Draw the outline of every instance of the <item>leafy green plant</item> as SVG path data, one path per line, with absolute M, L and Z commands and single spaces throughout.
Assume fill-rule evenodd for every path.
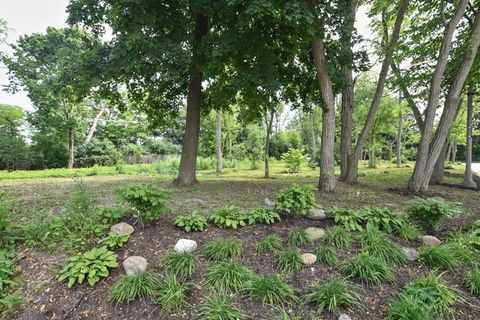
M 204 230 L 207 226 L 207 219 L 201 214 L 196 211 L 194 211 L 189 215 L 180 215 L 176 217 L 174 224 L 175 226 L 180 228 L 186 232 L 199 231 L 204 231 Z
M 303 229 L 299 228 L 293 228 L 288 234 L 286 239 L 287 243 L 291 246 L 302 246 L 310 242 L 307 232 Z
M 326 210 L 326 215 L 334 219 L 335 223 L 340 226 L 347 230 L 356 231 L 362 231 L 363 229 L 362 222 L 363 224 L 363 218 L 361 214 L 354 209 L 342 208 L 333 207 Z
M 478 267 L 468 272 L 466 278 L 467 284 L 472 294 L 479 295 L 480 295 L 480 268 Z
M 197 265 L 197 260 L 195 256 L 191 253 L 185 252 L 181 252 L 169 251 L 161 258 L 160 263 L 162 267 L 168 274 L 172 274 L 176 276 L 180 280 L 184 280 L 190 277 L 193 273 Z
M 302 267 L 303 265 L 300 251 L 296 248 L 290 248 L 280 253 L 277 260 L 277 265 L 279 269 L 280 270 L 284 272 L 294 272 L 299 271 Z
M 351 259 L 344 263 L 340 265 L 339 270 L 343 275 L 347 276 L 358 277 L 360 280 L 368 285 L 375 285 L 384 282 L 394 282 L 394 275 L 392 271 L 385 262 L 375 257 L 370 256 L 364 252 Z
M 293 287 L 287 284 L 280 276 L 276 275 L 271 276 L 267 275 L 262 275 L 256 277 L 247 283 L 245 289 L 247 296 L 251 298 L 259 301 L 265 304 L 274 304 L 281 305 L 295 299 L 295 296 Z
M 263 239 L 257 244 L 256 248 L 257 252 L 261 253 L 270 252 L 274 252 L 280 250 L 282 247 L 282 240 L 278 235 L 272 234 L 274 235 L 269 235 Z
M 338 261 L 337 257 L 336 252 L 333 248 L 323 247 L 319 247 L 315 252 L 318 261 L 329 265 L 336 265 Z
M 168 201 L 170 197 L 170 190 L 164 189 L 152 184 L 142 185 L 130 184 L 125 186 L 124 186 L 117 189 L 118 194 L 123 201 L 129 203 L 133 208 L 141 223 L 143 224 L 147 224 L 152 222 L 159 218 L 166 210 Z
M 241 245 L 239 241 L 234 239 L 213 239 L 208 242 L 202 247 L 202 251 L 205 256 L 210 260 L 223 260 L 240 256 L 241 252 Z
M 247 216 L 248 222 L 250 225 L 257 224 L 272 224 L 281 220 L 279 214 L 268 208 L 254 208 L 249 212 Z
M 386 320 L 429 320 L 429 314 L 428 309 L 422 302 L 415 298 L 408 296 L 401 296 L 399 300 L 392 305 L 388 310 Z
M 444 245 L 437 246 L 422 246 L 419 251 L 419 261 L 430 266 L 437 268 L 448 269 L 452 269 L 459 265 L 460 261 L 458 259 L 456 255 L 448 246 Z
M 225 229 L 237 229 L 238 227 L 242 227 L 246 225 L 245 223 L 246 219 L 246 215 L 240 211 L 237 207 L 231 205 L 218 209 L 212 214 L 209 217 L 217 227 Z
M 347 229 L 343 228 L 343 227 L 336 226 L 326 230 L 325 234 L 324 239 L 325 242 L 335 246 L 343 248 L 347 248 L 350 247 L 353 242 L 353 238 L 352 236 Z
M 107 237 L 101 240 L 100 239 L 100 244 L 106 245 L 109 249 L 114 249 L 122 247 L 127 241 L 128 243 L 129 235 L 125 235 L 119 234 L 115 232 L 109 232 Z
M 281 209 L 286 211 L 292 215 L 305 215 L 309 209 L 316 207 L 316 203 L 314 190 L 309 186 L 302 186 L 294 185 L 293 187 L 280 190 L 276 195 L 275 206 L 277 209 Z
M 160 279 L 154 274 L 150 272 L 144 272 L 134 275 L 125 275 L 120 278 L 113 286 L 110 291 L 110 300 L 116 304 L 129 303 L 137 299 L 141 299 L 145 297 L 153 297 L 158 289 L 160 285 Z
M 411 224 L 407 222 L 405 222 L 396 227 L 396 232 L 399 236 L 401 238 L 405 240 L 412 241 L 418 238 L 421 234 L 421 233 L 419 229 L 416 225 Z
M 208 284 L 215 288 L 215 290 L 235 292 L 243 288 L 248 281 L 251 280 L 254 275 L 254 273 L 246 267 L 241 264 L 237 262 L 232 260 L 227 260 L 213 265 L 208 268 L 206 275 L 206 280 Z
M 117 223 L 124 217 L 126 213 L 124 209 L 122 208 L 101 207 L 96 210 L 95 214 L 97 219 L 95 219 L 103 224 L 108 225 L 109 225 Z
M 225 296 L 217 295 L 213 295 L 200 305 L 199 309 L 198 314 L 199 319 L 206 320 L 240 320 L 245 318 L 242 312 L 234 303 L 231 299 Z
M 392 210 L 388 208 L 370 207 L 366 207 L 361 213 L 362 218 L 366 223 L 367 227 L 374 227 L 387 233 L 391 233 L 405 223 L 404 219 L 399 216 L 394 214 Z
M 0 250 L 0 299 L 2 294 L 6 288 L 14 287 L 17 283 L 13 279 L 15 275 L 18 270 L 15 266 L 15 261 L 13 257 L 13 253 L 5 250 Z
M 441 222 L 446 218 L 450 218 L 454 216 L 460 212 L 460 210 L 455 204 L 448 202 L 442 198 L 436 197 L 431 198 L 419 200 L 413 204 L 409 206 L 406 210 L 408 217 L 417 223 L 425 229 L 431 229 L 436 230 Z
M 299 173 L 301 164 L 305 157 L 300 149 L 289 148 L 287 152 L 282 155 L 282 159 L 285 163 L 288 169 L 289 173 Z
M 179 311 L 187 304 L 186 300 L 188 291 L 191 286 L 189 283 L 183 283 L 179 281 L 174 275 L 168 275 L 161 279 L 155 299 L 156 303 L 161 305 L 163 309 L 168 312 Z
M 307 295 L 305 296 L 306 302 L 314 305 L 319 313 L 323 312 L 325 310 L 332 312 L 341 306 L 346 306 L 359 305 L 359 298 L 355 291 L 355 287 L 343 279 L 331 279 L 324 283 L 318 283 L 311 287 Z
M 0 248 L 6 247 L 12 244 L 13 240 L 10 228 L 11 224 L 7 218 L 8 214 L 11 210 L 11 205 L 7 202 L 5 193 L 0 191 Z
M 375 229 L 368 229 L 362 233 L 361 238 L 361 242 L 363 250 L 367 252 L 370 256 L 376 257 L 384 261 L 388 264 L 395 264 L 393 265 L 403 264 L 407 262 L 407 258 L 404 252 L 398 245 L 394 243 L 390 240 L 381 232 Z
M 94 248 L 87 252 L 70 257 L 67 263 L 62 268 L 57 276 L 57 280 L 62 281 L 68 280 L 67 288 L 71 288 L 75 283 L 82 284 L 85 279 L 85 277 L 91 286 L 95 285 L 101 278 L 108 277 L 109 273 L 108 269 L 118 267 L 117 256 L 105 246 L 98 248 Z

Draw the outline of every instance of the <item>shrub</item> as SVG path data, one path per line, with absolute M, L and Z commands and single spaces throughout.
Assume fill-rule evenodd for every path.
M 388 208 L 368 207 L 361 212 L 362 218 L 367 222 L 367 227 L 374 227 L 388 233 L 391 233 L 405 223 L 402 218 L 394 214 L 392 210 Z
M 403 223 L 396 227 L 396 232 L 402 239 L 410 241 L 417 239 L 421 234 L 421 233 L 417 226 L 406 222 Z
M 362 234 L 361 239 L 362 246 L 364 251 L 368 252 L 371 256 L 376 257 L 384 261 L 389 264 L 403 264 L 407 262 L 407 258 L 404 252 L 398 245 L 394 243 L 390 240 L 383 234 L 379 231 L 374 229 L 369 229 Z
M 10 245 L 13 243 L 13 239 L 10 230 L 10 223 L 7 219 L 8 214 L 11 210 L 11 206 L 7 203 L 6 198 L 6 196 L 4 192 L 0 192 L 0 248 L 2 248 Z
M 129 235 L 125 235 L 119 234 L 115 232 L 109 232 L 107 237 L 101 240 L 100 239 L 100 244 L 106 245 L 109 249 L 114 249 L 122 247 L 127 241 L 128 243 Z
M 309 186 L 299 186 L 297 185 L 290 188 L 284 189 L 278 192 L 276 196 L 275 205 L 276 209 L 281 209 L 286 211 L 293 215 L 305 215 L 308 210 L 314 208 L 316 204 L 314 189 Z
M 360 254 L 346 262 L 340 265 L 339 271 L 346 276 L 358 277 L 360 280 L 368 285 L 375 285 L 384 282 L 393 282 L 394 278 L 394 275 L 391 269 L 387 266 L 385 262 L 375 257 L 370 256 L 366 253 L 360 253 Z
M 96 220 L 103 224 L 108 225 L 114 224 L 119 222 L 125 215 L 125 210 L 121 208 L 99 207 L 101 208 L 97 208 L 96 213 L 95 211 Z
M 362 224 L 363 220 L 361 215 L 357 211 L 353 209 L 341 208 L 337 208 L 329 208 L 326 212 L 327 216 L 332 217 L 337 225 L 342 227 L 347 230 L 357 231 L 362 231 L 363 229 Z
M 338 261 L 336 253 L 334 249 L 333 248 L 321 247 L 322 248 L 318 248 L 315 252 L 318 261 L 329 265 L 333 265 L 337 264 Z
M 239 241 L 234 239 L 215 239 L 208 242 L 203 246 L 202 251 L 205 256 L 210 260 L 223 260 L 240 256 L 241 252 L 241 245 Z
M 14 287 L 17 283 L 13 279 L 18 269 L 15 266 L 15 262 L 12 256 L 12 253 L 4 250 L 0 250 L 0 299 L 2 298 L 4 291 L 6 294 L 6 288 Z M 0 307 L 0 312 L 2 310 Z
M 22 295 L 18 292 L 14 292 L 12 293 L 7 293 L 4 295 L 0 294 L 0 314 L 4 314 L 6 315 L 14 313 L 17 310 L 21 308 L 22 302 Z
M 284 281 L 280 276 L 276 275 L 271 276 L 263 275 L 255 278 L 246 284 L 245 291 L 248 297 L 259 301 L 265 304 L 276 304 L 281 305 L 290 301 L 294 300 L 295 296 L 293 287 L 284 282 Z
M 195 256 L 191 253 L 170 251 L 165 254 L 161 259 L 160 263 L 163 269 L 169 274 L 175 275 L 179 280 L 184 280 L 191 276 L 195 270 L 197 264 L 197 260 Z
M 289 232 L 286 239 L 288 244 L 292 246 L 302 246 L 310 242 L 308 235 L 306 231 L 300 228 L 295 228 Z
M 304 159 L 305 156 L 303 154 L 301 150 L 297 149 L 290 148 L 287 152 L 283 154 L 281 158 L 285 163 L 288 169 L 289 173 L 299 173 L 301 164 Z
M 422 301 L 409 296 L 401 296 L 399 300 L 392 305 L 388 310 L 386 320 L 429 320 L 429 315 L 428 308 L 424 305 Z
M 437 246 L 422 246 L 419 251 L 419 260 L 423 263 L 436 268 L 448 269 L 452 269 L 456 267 L 460 262 L 455 254 L 451 251 L 449 247 L 445 245 L 441 245 Z
M 279 251 L 282 247 L 282 239 L 277 235 L 269 235 L 263 239 L 258 243 L 256 248 L 257 252 L 261 253 Z
M 245 222 L 246 218 L 245 214 L 239 211 L 239 209 L 232 205 L 218 209 L 212 214 L 209 217 L 217 227 L 225 229 L 236 229 L 239 227 L 245 226 Z
M 479 295 L 480 295 L 480 268 L 477 267 L 477 268 L 467 273 L 467 277 L 466 278 L 468 286 L 472 294 Z
M 280 270 L 284 272 L 295 272 L 301 269 L 303 265 L 303 264 L 300 251 L 296 248 L 292 248 L 286 250 L 280 254 L 277 261 L 277 265 Z
M 207 220 L 203 215 L 198 213 L 197 211 L 193 211 L 190 215 L 180 215 L 176 217 L 174 224 L 175 226 L 180 228 L 186 232 L 199 231 L 204 231 L 207 225 Z
M 75 283 L 82 284 L 85 279 L 85 277 L 91 286 L 95 285 L 101 278 L 108 277 L 109 273 L 108 268 L 113 268 L 118 267 L 117 259 L 117 255 L 108 250 L 106 246 L 103 246 L 99 248 L 94 248 L 87 252 L 73 256 L 67 262 L 60 271 L 57 278 L 60 281 L 68 280 L 67 288 L 71 288 Z
M 311 287 L 307 295 L 305 296 L 306 302 L 314 305 L 319 313 L 323 312 L 325 310 L 332 312 L 336 310 L 340 306 L 344 306 L 359 305 L 359 296 L 355 293 L 355 289 L 352 285 L 348 284 L 346 280 L 342 279 L 332 279 L 324 283 L 318 283 Z
M 250 211 L 247 216 L 248 222 L 250 225 L 257 224 L 272 224 L 281 220 L 279 214 L 268 208 L 255 208 Z
M 338 247 L 347 248 L 353 243 L 353 238 L 347 229 L 340 227 L 339 228 L 338 226 L 327 229 L 325 233 L 324 240 L 327 243 L 334 245 Z
M 416 222 L 425 229 L 431 229 L 436 230 L 441 222 L 445 219 L 452 217 L 457 214 L 460 210 L 457 206 L 453 204 L 448 202 L 442 198 L 435 197 L 433 198 L 423 199 L 418 201 L 407 208 L 406 211 L 408 217 Z
M 122 199 L 124 201 L 128 203 L 132 206 L 139 218 L 142 224 L 147 224 L 152 222 L 159 218 L 166 210 L 166 206 L 170 196 L 170 191 L 151 184 L 145 185 L 131 184 L 117 189 L 118 193 Z
M 248 281 L 252 279 L 254 273 L 246 267 L 235 261 L 229 260 L 213 265 L 208 268 L 206 275 L 206 280 L 208 284 L 212 286 L 217 290 L 234 292 L 239 290 L 243 288 Z
M 110 291 L 110 297 L 111 301 L 118 305 L 125 302 L 129 303 L 137 299 L 141 299 L 145 297 L 153 297 L 158 289 L 160 284 L 160 280 L 157 276 L 150 272 L 144 272 L 134 275 L 125 275 L 120 278 L 114 285 Z
M 180 283 L 174 275 L 166 275 L 160 282 L 156 297 L 156 303 L 161 305 L 163 309 L 168 312 L 177 311 L 181 310 L 187 303 L 186 299 L 188 291 L 191 285 L 187 283 Z
M 204 302 L 200 305 L 198 312 L 199 319 L 206 320 L 240 320 L 245 318 L 242 312 L 239 308 L 235 306 L 234 302 L 228 297 L 217 295 L 215 295 L 210 297 Z

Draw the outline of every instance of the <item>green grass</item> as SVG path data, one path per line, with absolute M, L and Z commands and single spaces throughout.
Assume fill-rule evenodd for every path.
M 206 279 L 207 283 L 213 287 L 215 291 L 230 292 L 235 292 L 243 288 L 247 282 L 253 278 L 254 274 L 251 270 L 236 261 L 231 260 L 218 263 L 211 266 L 207 269 L 206 275 Z
M 315 253 L 317 257 L 317 261 L 330 265 L 336 265 L 338 261 L 338 260 L 335 249 L 326 247 L 319 247 L 315 252 Z
M 287 243 L 291 246 L 295 246 L 297 247 L 302 246 L 310 242 L 307 234 L 306 231 L 300 228 L 295 228 L 289 232 L 286 239 Z
M 421 235 L 421 231 L 420 230 L 416 225 L 405 222 L 396 227 L 396 232 L 399 236 L 401 238 L 408 241 L 412 241 L 414 240 Z
M 478 267 L 468 272 L 466 278 L 467 285 L 470 290 L 471 293 L 475 295 L 480 295 L 480 268 Z
M 302 268 L 303 264 L 300 251 L 296 248 L 290 248 L 280 253 L 277 259 L 277 268 L 283 272 L 296 272 L 300 270 Z
M 429 314 L 428 309 L 422 302 L 415 298 L 410 296 L 401 296 L 399 300 L 394 303 L 388 310 L 386 320 L 429 320 Z
M 160 305 L 165 311 L 169 312 L 180 311 L 187 303 L 187 294 L 189 289 L 191 285 L 187 283 L 183 283 L 178 280 L 174 275 L 168 275 L 162 279 L 159 286 L 156 297 L 156 303 Z
M 241 310 L 236 306 L 232 299 L 225 296 L 215 295 L 210 297 L 204 302 L 200 306 L 198 310 L 198 318 L 202 320 L 238 320 L 245 319 L 245 317 Z
M 352 236 L 348 230 L 342 227 L 336 226 L 326 230 L 324 238 L 324 241 L 329 244 L 342 248 L 347 248 L 351 246 L 354 240 Z
M 392 271 L 384 261 L 379 259 L 375 257 L 369 256 L 366 252 L 361 253 L 355 257 L 340 265 L 339 270 L 344 276 L 350 277 L 355 277 L 359 278 L 362 282 L 367 284 L 368 286 L 372 285 L 376 285 L 381 283 L 392 282 L 394 281 L 394 275 Z
M 153 297 L 158 288 L 160 284 L 160 280 L 157 276 L 150 272 L 146 272 L 135 275 L 130 275 L 132 276 L 125 275 L 118 280 L 110 290 L 110 300 L 116 304 L 126 303 L 125 302 L 129 303 L 137 299 L 140 299 L 146 297 Z
M 247 296 L 264 304 L 277 305 L 282 305 L 295 299 L 295 296 L 293 287 L 286 283 L 283 278 L 277 275 L 270 276 L 268 275 L 262 275 L 256 277 L 252 280 L 247 283 L 245 289 Z
M 219 261 L 227 259 L 239 257 L 241 254 L 241 244 L 238 240 L 232 239 L 213 239 L 206 243 L 202 248 L 202 253 L 210 260 L 214 260 Z
M 191 253 L 184 253 L 172 251 L 168 251 L 160 260 L 161 267 L 165 270 L 167 274 L 175 275 L 179 279 L 184 280 L 188 278 L 192 275 L 196 268 L 197 264 L 197 258 Z
M 259 253 L 274 252 L 280 250 L 282 247 L 282 240 L 278 235 L 272 234 L 273 235 L 269 235 L 263 239 L 258 243 L 256 247 L 256 251 Z
M 370 256 L 376 257 L 384 261 L 388 264 L 397 265 L 403 264 L 407 262 L 407 258 L 404 252 L 398 245 L 394 243 L 389 239 L 381 232 L 374 229 L 370 229 L 363 232 L 361 236 L 361 242 L 363 250 L 367 252 Z
M 359 305 L 359 297 L 355 291 L 357 289 L 351 285 L 344 279 L 331 279 L 324 283 L 318 283 L 311 287 L 305 298 L 306 302 L 314 305 L 319 314 L 320 313 L 327 309 L 330 312 L 334 312 L 341 306 L 348 306 Z
M 431 267 L 443 269 L 452 269 L 458 266 L 460 262 L 454 252 L 452 252 L 451 248 L 445 245 L 439 245 L 437 246 L 422 246 L 419 251 L 419 261 Z

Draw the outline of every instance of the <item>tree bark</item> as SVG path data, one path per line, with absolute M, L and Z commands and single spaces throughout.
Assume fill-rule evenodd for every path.
M 436 163 L 430 179 L 430 184 L 440 184 L 443 180 L 445 168 L 445 164 L 447 151 L 448 147 L 448 141 L 445 141 L 444 146 Z
M 270 112 L 270 117 L 266 119 L 266 133 L 265 137 L 264 154 L 264 177 L 266 178 L 270 178 L 269 161 L 269 146 L 272 127 L 275 113 L 272 109 Z
M 202 100 L 202 74 L 196 65 L 193 64 L 188 87 L 187 104 L 186 125 L 185 132 L 182 144 L 182 151 L 178 176 L 174 184 L 180 186 L 189 186 L 197 184 L 196 173 L 196 167 L 200 126 L 200 112 Z M 198 46 L 208 31 L 208 21 L 205 15 L 199 13 L 196 18 L 195 32 L 194 35 L 193 56 L 195 62 L 197 54 Z
M 401 110 L 400 109 L 399 116 L 399 124 L 397 136 L 396 151 L 396 162 L 397 168 L 401 167 L 402 162 L 401 149 L 402 142 L 403 126 L 403 115 Z M 399 99 L 399 103 L 401 103 L 401 95 L 400 93 Z
M 217 175 L 221 175 L 223 172 L 223 164 L 222 143 L 222 112 L 220 109 L 216 111 L 216 142 L 215 146 L 216 150 L 216 171 Z
M 451 162 L 451 153 L 453 148 L 453 144 L 451 143 L 447 140 L 448 147 L 447 151 L 446 160 L 447 162 Z
M 477 183 L 473 180 L 472 169 L 472 152 L 473 146 L 472 148 L 473 125 L 473 97 L 475 93 L 474 88 L 471 83 L 468 88 L 467 107 L 467 121 L 466 144 L 466 160 L 464 178 L 463 185 L 468 188 L 477 188 Z
M 458 147 L 458 143 L 455 141 L 453 144 L 452 159 L 452 163 L 455 163 L 456 162 L 456 158 Z
M 105 105 L 102 103 L 100 103 L 100 109 L 94 119 L 87 135 L 87 136 L 84 141 L 84 145 L 88 145 L 90 142 L 96 129 L 96 128 L 101 117 L 105 111 Z
M 398 41 L 402 23 L 409 4 L 409 0 L 402 0 L 402 1 L 398 10 L 392 35 L 388 44 L 378 80 L 376 89 L 367 117 L 365 124 L 359 137 L 353 153 L 349 158 L 347 172 L 345 179 L 346 182 L 351 183 L 357 183 L 358 167 L 361 154 L 369 135 L 374 123 L 375 117 L 380 104 L 390 66 L 395 48 Z
M 68 169 L 72 169 L 74 166 L 74 134 L 73 129 L 69 129 L 68 132 Z

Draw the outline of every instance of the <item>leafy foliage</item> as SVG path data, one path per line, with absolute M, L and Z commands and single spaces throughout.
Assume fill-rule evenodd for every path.
M 360 253 L 360 254 L 346 262 L 340 265 L 339 270 L 343 275 L 348 276 L 357 277 L 368 285 L 375 285 L 384 282 L 394 282 L 394 275 L 392 271 L 385 262 L 375 257 L 370 256 L 366 253 Z
M 293 215 L 305 215 L 307 210 L 314 208 L 316 205 L 315 194 L 312 188 L 308 186 L 302 186 L 294 185 L 296 186 L 279 191 L 276 196 L 275 205 L 276 209 L 282 209 Z
M 99 207 L 101 208 L 97 208 L 95 215 L 96 215 L 97 220 L 103 224 L 108 225 L 114 224 L 119 222 L 125 215 L 126 214 L 125 209 L 121 208 Z
M 353 209 L 343 208 L 339 208 L 333 207 L 335 208 L 329 208 L 326 212 L 327 216 L 334 218 L 335 223 L 347 230 L 358 231 L 363 231 L 362 221 L 363 223 L 363 218 L 357 211 Z
M 245 226 L 245 222 L 246 218 L 245 214 L 243 213 L 237 208 L 232 205 L 218 209 L 212 214 L 209 217 L 217 227 L 225 229 L 235 229 Z
M 392 305 L 388 310 L 388 314 L 385 320 L 429 320 L 428 310 L 423 303 L 417 299 L 410 296 L 401 296 L 399 300 Z
M 342 227 L 336 226 L 326 230 L 324 238 L 324 242 L 334 245 L 338 247 L 347 248 L 353 243 L 353 238 L 347 229 L 346 229 Z
M 318 261 L 329 265 L 336 265 L 338 261 L 336 253 L 334 249 L 333 248 L 323 247 L 319 247 L 315 252 Z
M 480 268 L 476 268 L 468 272 L 466 278 L 467 284 L 472 294 L 479 295 L 480 295 Z
M 13 251 L 8 251 L 4 249 L 0 249 L 0 314 L 13 312 L 15 310 L 20 306 L 21 302 L 21 297 L 18 293 L 12 292 L 13 290 L 18 284 L 15 279 L 15 277 L 20 270 L 16 265 Z
M 279 214 L 268 208 L 255 208 L 250 211 L 247 216 L 248 222 L 250 225 L 257 224 L 272 224 L 281 220 Z
M 442 198 L 435 197 L 433 198 L 423 199 L 418 201 L 407 208 L 406 212 L 409 218 L 413 220 L 425 229 L 437 229 L 439 225 L 444 219 L 452 217 L 460 212 L 460 210 L 455 204 L 448 202 Z
M 0 248 L 3 248 L 8 246 L 12 244 L 13 241 L 11 232 L 10 227 L 10 223 L 7 219 L 7 216 L 11 209 L 10 205 L 9 204 L 6 199 L 6 196 L 4 192 L 0 192 Z
M 300 170 L 301 164 L 305 157 L 302 152 L 301 150 L 297 149 L 290 148 L 287 152 L 282 155 L 282 159 L 285 163 L 288 169 L 289 173 L 296 173 L 300 172 Z
M 261 253 L 279 251 L 282 247 L 282 240 L 278 235 L 272 234 L 274 235 L 269 235 L 263 239 L 257 244 L 256 248 L 257 252 Z
M 407 258 L 405 254 L 401 248 L 386 237 L 384 234 L 377 230 L 373 229 L 369 229 L 364 232 L 361 236 L 362 249 L 372 256 L 380 259 L 384 261 L 388 264 L 403 264 L 407 262 Z
M 265 304 L 274 304 L 281 305 L 295 299 L 294 290 L 291 286 L 286 283 L 280 276 L 276 275 L 270 276 L 266 275 L 262 275 L 256 277 L 252 280 L 246 284 L 245 291 L 248 297 L 259 301 Z
M 417 239 L 421 234 L 420 230 L 419 229 L 416 225 L 411 224 L 407 222 L 405 222 L 398 226 L 397 227 L 396 232 L 401 238 L 405 240 L 410 241 Z
M 109 232 L 107 237 L 101 240 L 100 243 L 107 246 L 110 249 L 116 249 L 122 247 L 127 241 L 128 243 L 129 235 L 125 235 L 119 234 L 115 232 Z
M 189 215 L 181 215 L 177 216 L 175 220 L 174 225 L 182 229 L 186 232 L 199 231 L 204 231 L 207 225 L 207 221 L 205 217 L 201 214 L 196 211 L 194 211 Z
M 71 288 L 75 283 L 82 284 L 86 277 L 88 282 L 91 286 L 95 285 L 101 278 L 108 277 L 109 273 L 108 269 L 118 267 L 117 259 L 117 255 L 108 250 L 106 246 L 98 248 L 94 248 L 87 252 L 70 257 L 68 261 L 60 271 L 57 277 L 58 281 L 63 281 L 68 280 L 67 288 Z
M 210 297 L 200 306 L 198 315 L 200 319 L 205 320 L 235 320 L 244 319 L 245 317 L 242 312 L 239 308 L 235 306 L 234 302 L 230 298 L 223 296 L 219 295 L 215 295 Z
M 311 287 L 308 293 L 305 297 L 306 301 L 314 305 L 319 313 L 323 312 L 324 310 L 328 310 L 330 312 L 334 312 L 339 306 L 346 306 L 359 305 L 359 297 L 355 292 L 355 288 L 343 279 L 331 279 L 324 283 L 318 283 Z
M 206 280 L 208 284 L 212 286 L 216 290 L 224 292 L 235 292 L 240 290 L 244 287 L 247 282 L 253 278 L 254 273 L 246 267 L 237 262 L 233 260 L 230 260 L 222 262 L 213 265 L 208 268 L 206 275 Z
M 307 232 L 303 229 L 299 228 L 294 228 L 288 233 L 286 241 L 291 246 L 302 246 L 310 242 Z
M 117 189 L 117 191 L 122 200 L 128 203 L 132 206 L 139 218 L 141 223 L 143 224 L 152 222 L 159 218 L 166 210 L 166 206 L 170 196 L 170 190 L 164 189 L 152 184 L 142 185 L 130 184 Z
M 419 260 L 423 263 L 431 266 L 437 268 L 448 269 L 452 269 L 456 267 L 460 264 L 460 260 L 458 258 L 458 253 L 456 250 L 452 250 L 453 247 L 446 245 L 440 245 L 436 246 L 422 246 L 419 251 Z
M 397 229 L 405 223 L 402 217 L 394 214 L 392 210 L 388 208 L 370 207 L 365 207 L 361 214 L 362 219 L 366 221 L 367 227 L 374 227 L 385 232 L 390 233 Z
M 195 256 L 191 253 L 185 252 L 180 252 L 170 251 L 164 255 L 161 259 L 161 265 L 164 270 L 169 274 L 175 275 L 179 280 L 184 280 L 188 278 L 192 275 L 196 268 L 197 264 L 197 260 Z
M 188 291 L 191 285 L 187 283 L 183 283 L 177 280 L 175 275 L 166 275 L 160 282 L 156 297 L 156 303 L 161 305 L 163 309 L 169 312 L 180 311 L 187 303 L 186 299 Z
M 215 260 L 219 261 L 227 259 L 239 257 L 241 253 L 241 245 L 239 241 L 234 239 L 213 239 L 208 242 L 203 246 L 202 251 L 205 256 L 210 260 Z
M 300 251 L 296 248 L 290 248 L 280 253 L 277 260 L 277 265 L 280 270 L 284 272 L 294 272 L 299 271 L 302 267 L 303 265 Z
M 125 275 L 120 278 L 113 286 L 110 291 L 110 299 L 116 304 L 126 303 L 125 302 L 129 303 L 137 299 L 141 299 L 145 297 L 153 297 L 156 293 L 159 287 L 160 283 L 160 279 L 154 274 L 150 272 L 145 272 L 134 275 Z

